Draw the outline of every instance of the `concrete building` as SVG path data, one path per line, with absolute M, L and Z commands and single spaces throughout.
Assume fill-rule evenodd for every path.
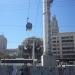
M 51 43 L 52 41 L 51 45 L 51 49 L 54 55 L 55 55 L 57 59 L 61 59 L 59 58 L 66 60 L 70 60 L 68 61 L 73 60 L 75 59 L 75 32 L 66 32 L 60 33 L 59 30 L 58 23 L 56 17 L 54 17 L 56 16 L 52 17 L 51 24 L 51 30 L 52 38 Z
M 10 56 L 12 59 L 12 57 L 15 58 L 18 56 L 18 49 L 16 48 L 14 49 L 7 49 L 3 51 L 7 53 L 6 54 Z
M 0 59 L 5 58 L 14 58 L 18 57 L 18 49 L 17 48 L 15 49 L 1 49 L 0 54 Z
M 2 49 L 6 49 L 7 47 L 7 39 L 3 36 L 5 35 L 0 35 L 0 51 Z
M 50 24 L 51 26 L 51 32 L 52 36 L 55 35 L 57 35 L 59 32 L 58 22 L 56 18 L 56 16 L 52 16 Z
M 75 32 L 66 32 L 64 33 L 60 33 L 56 36 L 53 36 L 52 39 L 52 51 L 54 55 L 58 58 L 69 59 L 75 59 Z
M 75 59 L 75 32 L 66 32 L 64 33 L 59 33 L 59 39 L 60 43 L 59 41 L 60 45 L 60 49 L 61 57 L 65 59 Z

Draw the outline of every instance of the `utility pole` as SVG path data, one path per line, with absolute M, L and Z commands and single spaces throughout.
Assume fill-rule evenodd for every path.
M 33 44 L 32 55 L 33 63 L 33 67 L 35 64 L 35 40 L 33 40 Z
M 50 16 L 51 18 L 50 8 L 53 1 L 54 0 L 43 0 L 43 45 L 44 49 L 42 59 L 41 57 L 42 61 L 42 66 L 55 66 L 55 59 L 53 55 L 52 56 L 51 47 L 51 29 L 50 25 L 51 27 L 50 22 Z

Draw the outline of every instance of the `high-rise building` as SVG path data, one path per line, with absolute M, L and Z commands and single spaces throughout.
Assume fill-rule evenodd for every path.
M 7 47 L 7 39 L 3 36 L 5 35 L 0 35 L 0 51 L 2 49 L 6 49 Z
M 61 59 L 59 58 L 66 60 L 70 60 L 68 61 L 73 60 L 75 59 L 75 32 L 68 32 L 60 33 L 59 30 L 58 23 L 56 17 L 54 17 L 56 16 L 52 17 L 51 24 L 51 31 L 52 35 L 51 44 L 51 49 L 53 53 L 56 57 L 57 59 Z
M 55 35 L 57 35 L 59 32 L 58 21 L 57 22 L 56 16 L 52 16 L 51 23 L 50 21 L 51 27 L 51 32 L 52 36 Z

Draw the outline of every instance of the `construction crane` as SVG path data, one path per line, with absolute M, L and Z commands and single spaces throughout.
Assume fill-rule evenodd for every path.
M 43 47 L 44 49 L 43 54 L 41 59 L 42 65 L 43 66 L 55 66 L 55 59 L 53 55 L 52 56 L 51 47 L 51 36 L 52 38 L 51 33 L 51 28 L 50 21 L 51 15 L 50 8 L 53 1 L 54 0 L 43 0 Z

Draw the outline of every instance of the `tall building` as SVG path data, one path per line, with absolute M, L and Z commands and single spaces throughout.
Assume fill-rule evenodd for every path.
M 51 27 L 51 32 L 52 36 L 55 35 L 57 35 L 59 32 L 58 21 L 57 22 L 56 16 L 52 16 L 51 23 L 50 21 Z
M 6 49 L 7 47 L 7 39 L 3 36 L 5 35 L 0 35 L 0 51 L 2 49 Z
M 56 16 L 52 17 L 51 24 L 51 30 L 52 36 L 51 45 L 51 49 L 53 53 L 56 57 L 56 59 L 61 59 L 70 61 L 75 59 L 75 32 L 68 32 L 60 33 L 59 30 L 58 23 L 56 17 L 54 17 Z

